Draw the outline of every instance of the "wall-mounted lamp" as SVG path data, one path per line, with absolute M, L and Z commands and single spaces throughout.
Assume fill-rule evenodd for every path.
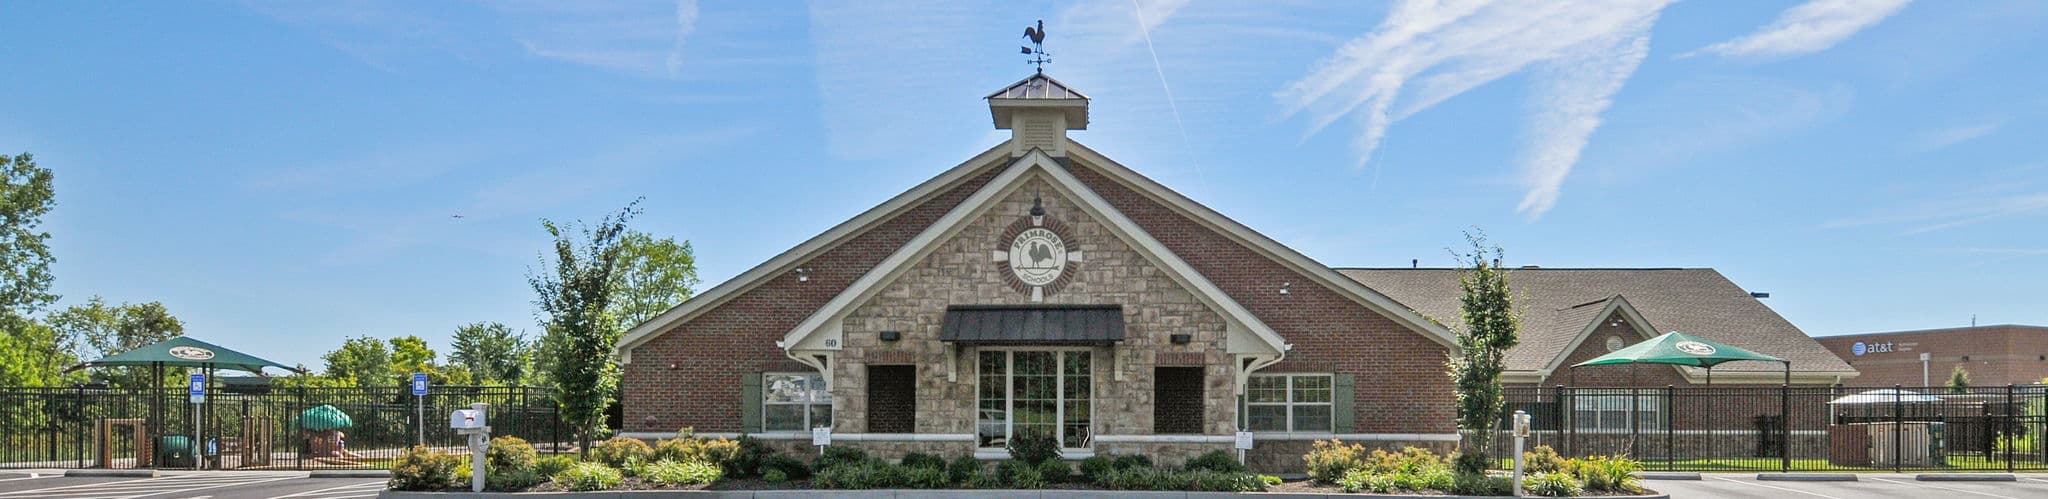
M 879 333 L 880 340 L 886 342 L 893 342 L 901 339 L 901 331 L 887 330 Z
M 677 363 L 671 363 L 667 365 L 668 370 L 678 370 L 679 368 L 679 364 Z
M 1177 345 L 1185 345 L 1191 343 L 1192 334 L 1171 334 L 1169 337 L 1171 343 Z
M 1279 289 L 1278 293 L 1282 295 L 1288 295 L 1290 292 L 1291 282 L 1283 282 Z
M 805 268 L 798 268 L 794 270 L 799 282 L 808 282 L 808 270 Z

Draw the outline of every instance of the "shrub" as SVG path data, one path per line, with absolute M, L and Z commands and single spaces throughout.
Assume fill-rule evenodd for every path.
M 653 454 L 653 449 L 645 442 L 636 438 L 624 437 L 614 437 L 595 445 L 589 452 L 590 460 L 614 468 L 625 469 L 641 463 L 647 462 Z
M 552 477 L 553 481 L 572 491 L 590 491 L 605 490 L 619 485 L 623 479 L 621 471 L 598 462 L 582 462 L 569 468 Z
M 1256 476 L 1260 481 L 1268 487 L 1281 485 L 1284 481 L 1281 477 L 1273 475 L 1266 475 L 1262 474 Z
M 1623 457 L 1594 456 L 1580 459 L 1567 459 L 1561 467 L 1561 473 L 1567 474 L 1580 481 L 1587 490 L 1601 492 L 1615 492 L 1634 493 L 1640 491 L 1639 480 L 1634 474 L 1642 469 L 1639 462 Z
M 1010 460 L 999 464 L 996 468 L 996 477 L 1000 483 L 1007 487 L 1024 489 L 1044 487 L 1047 483 L 1045 478 L 1039 470 L 1025 460 Z
M 1397 486 L 1393 476 L 1373 473 L 1363 469 L 1354 469 L 1347 473 L 1336 482 L 1345 492 L 1352 493 L 1362 492 L 1379 493 L 1388 493 L 1396 490 Z
M 1149 468 L 1155 466 L 1150 458 L 1141 454 L 1130 454 L 1116 457 L 1114 463 L 1114 467 L 1118 470 L 1140 468 Z
M 652 464 L 645 465 L 638 475 L 654 483 L 662 485 L 686 485 L 707 484 L 718 480 L 723 474 L 722 468 L 713 464 L 696 461 L 685 461 L 663 460 Z
M 780 471 L 786 479 L 797 480 L 809 478 L 811 474 L 811 470 L 804 462 L 797 458 L 780 454 L 769 454 L 760 458 L 759 462 L 756 468 L 761 475 L 765 477 L 768 472 L 775 471 Z
M 1205 470 L 1188 470 L 1154 467 L 1135 467 L 1126 469 L 1115 469 L 1102 473 L 1096 484 L 1106 488 L 1116 490 L 1161 491 L 1201 491 L 1234 492 L 1264 491 L 1268 482 L 1259 476 L 1246 473 L 1230 473 Z
M 456 472 L 461 463 L 459 458 L 436 451 L 424 446 L 415 446 L 400 456 L 393 464 L 388 485 L 390 489 L 420 491 L 445 489 L 458 484 Z
M 1059 483 L 1069 481 L 1073 473 L 1073 469 L 1066 461 L 1059 459 L 1051 459 L 1038 463 L 1035 467 L 1043 479 L 1050 483 Z
M 915 467 L 903 466 L 903 485 L 911 488 L 924 489 L 938 489 L 951 487 L 954 482 L 943 467 Z
M 1523 454 L 1525 470 L 1528 474 L 1543 473 L 1551 473 L 1564 471 L 1565 461 L 1550 445 L 1538 445 Z
M 907 483 L 906 469 L 877 459 L 865 460 L 866 461 L 841 463 L 820 470 L 815 474 L 811 484 L 820 488 L 857 490 L 900 487 Z
M 1410 480 L 1408 484 L 1412 490 L 1426 490 L 1449 491 L 1454 489 L 1456 485 L 1456 477 L 1454 471 L 1445 465 L 1433 468 L 1425 469 L 1413 474 L 1409 474 Z
M 747 435 L 743 435 L 735 441 L 738 447 L 737 452 L 731 460 L 721 464 L 726 468 L 725 472 L 727 476 L 736 477 L 744 477 L 763 476 L 767 470 L 762 464 L 771 456 L 778 455 L 775 451 L 760 440 Z
M 1241 473 L 1246 471 L 1246 467 L 1238 461 L 1233 452 L 1224 450 L 1215 450 L 1200 455 L 1187 461 L 1184 465 L 1185 469 L 1193 471 L 1204 470 L 1231 473 Z
M 1357 444 L 1346 445 L 1339 440 L 1334 439 L 1313 442 L 1311 451 L 1303 456 L 1309 477 L 1318 483 L 1331 484 L 1343 478 L 1349 471 L 1363 467 L 1365 463 L 1366 451 L 1364 447 Z
M 855 464 L 862 463 L 868 460 L 868 456 L 864 451 L 857 448 L 842 446 L 826 446 L 819 457 L 811 463 L 811 470 L 820 471 L 843 464 Z
M 901 464 L 908 468 L 930 468 L 944 470 L 947 464 L 944 459 L 936 456 L 919 452 L 913 452 L 908 454 L 901 460 Z
M 516 470 L 531 470 L 535 465 L 538 458 L 538 452 L 526 441 L 514 436 L 501 436 L 490 440 L 486 449 L 486 462 L 490 473 L 497 473 Z
M 1506 477 L 1494 477 L 1476 473 L 1456 473 L 1452 489 L 1448 492 L 1458 495 L 1485 496 L 1496 496 L 1511 495 L 1513 491 L 1512 481 Z
M 783 483 L 789 481 L 790 477 L 783 470 L 777 469 L 769 469 L 762 474 L 763 480 L 772 483 Z
M 520 470 L 498 471 L 490 471 L 486 476 L 486 489 L 494 491 L 519 491 L 548 481 L 547 477 L 538 473 L 532 468 Z
M 1021 433 L 1009 443 L 1008 450 L 1013 460 L 1018 460 L 1034 466 L 1047 460 L 1059 459 L 1061 455 L 1059 444 L 1052 436 L 1030 433 Z
M 968 488 L 983 489 L 991 489 L 1004 487 L 1004 483 L 993 472 L 985 471 L 980 471 L 971 475 L 968 479 L 963 482 L 963 486 Z
M 573 455 L 551 455 L 537 459 L 532 471 L 541 478 L 551 477 L 573 466 L 578 462 Z
M 966 483 L 982 471 L 982 464 L 971 455 L 965 455 L 954 459 L 946 467 L 949 480 L 956 483 Z
M 1079 465 L 1080 474 L 1088 481 L 1096 481 L 1100 479 L 1103 474 L 1109 471 L 1114 471 L 1116 468 L 1114 459 L 1104 455 L 1097 455 L 1088 458 L 1081 461 Z
M 1532 474 L 1524 480 L 1524 488 L 1527 493 L 1539 496 L 1560 497 L 1568 497 L 1582 494 L 1584 490 L 1578 480 L 1567 474 L 1554 472 Z

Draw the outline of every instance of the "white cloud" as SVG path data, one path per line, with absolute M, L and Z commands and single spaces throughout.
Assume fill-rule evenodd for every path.
M 529 55 L 582 65 L 648 76 L 678 76 L 682 67 L 685 40 L 697 29 L 698 7 L 696 0 L 677 0 L 673 2 L 634 2 L 622 3 L 594 2 L 555 3 L 541 2 L 500 2 L 493 5 L 519 23 L 519 41 Z
M 1647 49 L 1648 30 L 1667 1 L 1554 2 L 1533 0 L 1499 2 L 1410 0 L 1398 4 L 1376 30 L 1348 42 L 1302 77 L 1276 94 L 1288 115 L 1305 114 L 1314 135 L 1338 119 L 1350 116 L 1362 122 L 1354 146 L 1361 166 L 1369 161 L 1393 123 L 1477 87 L 1537 65 L 1539 89 L 1529 118 L 1533 126 L 1562 128 L 1534 130 L 1523 151 L 1524 182 L 1529 190 L 1521 210 L 1538 217 L 1555 202 L 1557 191 L 1615 93 L 1637 67 Z
M 1730 57 L 1784 57 L 1802 55 L 1825 50 L 1892 15 L 1904 7 L 1911 0 L 1814 0 L 1784 11 L 1771 23 L 1750 34 L 1680 55 L 1687 56 L 1703 52 Z
M 1977 139 L 1994 132 L 2003 125 L 2002 121 L 1976 125 L 1946 128 L 1932 131 L 1924 134 L 1912 142 L 1915 149 L 1924 152 L 1936 150 Z

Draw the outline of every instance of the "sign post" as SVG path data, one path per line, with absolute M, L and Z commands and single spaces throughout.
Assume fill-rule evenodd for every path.
M 1514 496 L 1523 496 L 1524 460 L 1523 456 L 1525 439 L 1530 435 L 1531 431 L 1530 425 L 1531 421 L 1530 415 L 1522 410 L 1517 410 L 1513 415 L 1513 432 L 1515 439 L 1514 453 L 1513 486 Z
M 417 445 L 424 445 L 424 397 L 428 392 L 428 378 L 426 373 L 414 372 L 411 379 L 411 390 L 416 399 Z
M 1237 451 L 1239 463 L 1245 462 L 1246 452 L 1254 447 L 1254 437 L 1252 432 L 1248 431 L 1237 431 L 1234 436 L 1234 447 Z
M 832 427 L 814 427 L 812 430 L 812 445 L 818 447 L 821 456 L 824 452 L 824 448 L 831 445 L 832 437 Z
M 202 429 L 204 418 L 202 413 L 207 387 L 207 378 L 205 373 L 191 373 L 189 379 L 189 399 L 193 407 L 193 437 L 191 441 L 194 448 L 187 451 L 197 450 L 199 443 L 203 440 Z M 200 456 L 194 455 L 193 460 L 195 467 L 201 467 L 203 460 Z

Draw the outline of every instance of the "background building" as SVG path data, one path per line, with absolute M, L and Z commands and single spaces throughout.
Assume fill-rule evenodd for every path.
M 1864 374 L 1849 384 L 1856 386 L 1903 386 L 1946 385 L 1955 366 L 1968 370 L 1972 386 L 2001 386 L 2009 384 L 2036 384 L 2048 377 L 2048 327 L 2017 325 L 1990 325 L 1982 326 L 1829 336 L 1815 339 Z

